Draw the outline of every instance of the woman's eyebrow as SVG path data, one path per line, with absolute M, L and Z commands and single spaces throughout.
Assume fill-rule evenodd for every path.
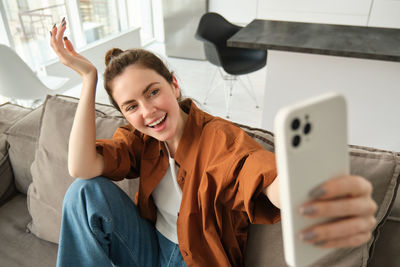
M 149 84 L 149 86 L 148 84 L 144 90 L 143 89 L 142 95 L 145 95 L 150 88 L 155 84 L 159 84 L 159 82 L 153 82 Z
M 145 95 L 151 87 L 155 84 L 159 84 L 159 82 L 153 82 L 149 84 L 148 84 L 144 90 L 143 89 L 142 95 Z M 124 106 L 129 104 L 135 101 L 134 99 L 130 99 L 132 100 L 128 100 L 124 102 L 121 106 L 122 109 Z

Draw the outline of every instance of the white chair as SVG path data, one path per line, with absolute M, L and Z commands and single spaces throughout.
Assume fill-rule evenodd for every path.
M 69 80 L 66 78 L 48 76 L 47 79 L 46 86 L 31 69 L 17 54 L 14 50 L 7 46 L 0 44 L 0 95 L 6 97 L 12 102 L 18 103 L 19 99 L 28 102 L 31 100 L 32 104 L 42 102 L 48 94 L 52 95 L 61 93 L 65 91 L 65 88 L 60 88 Z

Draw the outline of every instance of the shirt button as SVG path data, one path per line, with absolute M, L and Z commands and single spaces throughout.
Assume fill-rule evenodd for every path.
M 183 251 L 183 256 L 188 256 L 188 253 L 185 251 Z
M 183 182 L 184 180 L 184 179 L 181 175 L 178 180 L 180 181 L 178 182 Z

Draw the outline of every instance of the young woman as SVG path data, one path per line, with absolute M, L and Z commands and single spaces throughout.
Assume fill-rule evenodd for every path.
M 276 171 L 274 155 L 264 149 L 239 128 L 222 119 L 214 117 L 200 110 L 191 100 L 180 101 L 181 91 L 175 78 L 158 57 L 147 51 L 139 49 L 123 51 L 114 48 L 107 53 L 104 84 L 113 104 L 125 117 L 130 125 L 118 128 L 111 140 L 96 140 L 95 123 L 95 91 L 97 80 L 97 70 L 89 61 L 74 51 L 71 42 L 63 36 L 67 23 L 63 20 L 61 24 L 51 30 L 51 45 L 62 63 L 79 73 L 83 82 L 81 95 L 71 132 L 69 146 L 68 166 L 71 176 L 78 177 L 70 187 L 65 195 L 57 266 L 191 266 L 243 266 L 243 254 L 245 250 L 249 223 L 276 223 L 279 219 L 279 182 Z M 303 205 L 299 210 L 304 216 L 334 218 L 331 223 L 317 225 L 302 232 L 299 237 L 305 242 L 324 247 L 349 247 L 361 245 L 370 239 L 372 230 L 376 222 L 374 216 L 377 207 L 371 196 L 372 186 L 365 178 L 354 176 L 332 178 L 310 193 L 314 200 Z M 110 180 L 140 177 L 140 182 L 136 205 Z

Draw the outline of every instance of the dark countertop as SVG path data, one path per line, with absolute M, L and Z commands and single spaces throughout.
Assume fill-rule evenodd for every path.
M 382 28 L 355 26 L 334 25 L 326 24 L 306 23 L 279 21 L 260 20 L 256 19 L 242 29 L 230 38 L 227 42 L 227 46 L 260 49 L 288 51 L 315 54 L 371 59 L 400 62 L 400 29 Z

